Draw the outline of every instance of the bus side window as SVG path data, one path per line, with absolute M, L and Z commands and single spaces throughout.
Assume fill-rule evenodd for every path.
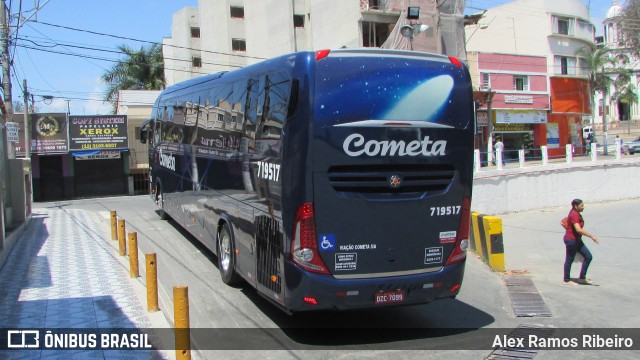
M 261 152 L 266 155 L 271 156 L 278 156 L 280 151 L 280 140 L 285 120 L 289 111 L 289 98 L 291 91 L 291 82 L 287 73 L 281 72 L 277 72 L 265 76 L 264 90 L 265 96 L 262 105 L 262 112 L 260 117 L 260 121 L 256 130 L 256 139 L 262 142 Z
M 147 134 L 148 126 L 143 126 L 140 130 L 139 137 L 140 141 L 142 144 L 146 144 L 147 142 Z

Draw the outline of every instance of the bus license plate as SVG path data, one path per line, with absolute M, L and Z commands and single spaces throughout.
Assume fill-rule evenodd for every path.
M 396 290 L 394 291 L 380 291 L 376 292 L 375 297 L 375 304 L 397 303 L 405 301 L 405 292 L 402 290 Z

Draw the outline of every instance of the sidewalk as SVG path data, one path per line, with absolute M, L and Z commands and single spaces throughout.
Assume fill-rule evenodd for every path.
M 108 220 L 101 218 L 98 214 L 81 210 L 55 209 L 33 209 L 31 222 L 17 242 L 0 272 L 0 327 L 6 329 L 24 328 L 31 329 L 70 328 L 81 329 L 120 329 L 149 328 L 153 326 L 149 316 L 136 293 L 127 269 L 123 265 L 107 231 Z M 118 358 L 127 357 L 160 359 L 168 357 L 164 353 L 153 350 L 122 351 L 118 350 L 37 350 L 12 350 L 0 351 L 0 358 L 6 359 L 63 358 Z

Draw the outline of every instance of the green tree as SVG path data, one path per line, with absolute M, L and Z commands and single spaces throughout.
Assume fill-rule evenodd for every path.
M 631 96 L 637 96 L 634 91 L 631 79 L 631 72 L 625 68 L 625 62 L 619 59 L 627 59 L 624 57 L 614 56 L 612 50 L 606 47 L 594 48 L 586 46 L 578 50 L 576 55 L 585 60 L 585 64 L 586 68 L 584 73 L 588 75 L 591 94 L 593 118 L 595 119 L 595 104 L 592 104 L 597 92 L 603 95 L 603 113 L 604 143 L 607 144 L 607 136 L 608 124 L 605 109 L 609 99 L 621 100 L 625 98 L 628 102 Z M 605 155 L 608 154 L 606 146 L 604 150 Z M 614 92 L 610 91 L 613 86 Z
M 639 29 L 640 25 L 640 0 L 627 0 L 623 8 L 621 32 L 623 41 L 625 45 L 635 57 L 640 57 L 640 33 Z
M 102 75 L 101 79 L 108 86 L 104 96 L 105 101 L 112 102 L 115 111 L 115 107 L 119 90 L 160 90 L 165 88 L 164 66 L 161 46 L 158 44 L 154 44 L 147 47 L 142 46 L 139 50 L 135 50 L 123 44 L 117 47 L 126 57 L 115 64 L 112 68 Z
M 593 48 L 589 46 L 584 46 L 577 51 L 576 55 L 584 60 L 584 68 L 582 69 L 582 73 L 588 75 L 590 90 L 594 99 L 597 92 L 604 95 L 607 93 L 613 82 L 613 80 L 607 75 L 610 68 L 614 65 L 614 61 L 610 57 L 610 49 L 606 47 L 598 48 Z
M 592 106 L 592 119 L 595 119 L 596 111 L 596 106 L 594 102 L 596 93 L 602 94 L 603 98 L 603 106 L 606 110 L 606 103 L 607 95 L 612 84 L 613 80 L 608 74 L 609 69 L 613 66 L 614 63 L 610 56 L 610 49 L 606 47 L 594 48 L 586 46 L 579 49 L 576 54 L 578 57 L 583 59 L 585 68 L 580 70 L 587 75 L 591 94 L 590 99 Z M 606 113 L 603 112 L 604 142 L 606 145 L 607 137 L 607 124 Z M 604 150 L 607 155 L 607 147 L 605 146 Z

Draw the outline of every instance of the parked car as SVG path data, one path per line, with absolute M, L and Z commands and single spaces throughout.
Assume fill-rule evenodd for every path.
M 627 142 L 623 145 L 627 147 L 627 150 L 629 154 L 640 153 L 640 136 L 634 140 L 630 142 Z

